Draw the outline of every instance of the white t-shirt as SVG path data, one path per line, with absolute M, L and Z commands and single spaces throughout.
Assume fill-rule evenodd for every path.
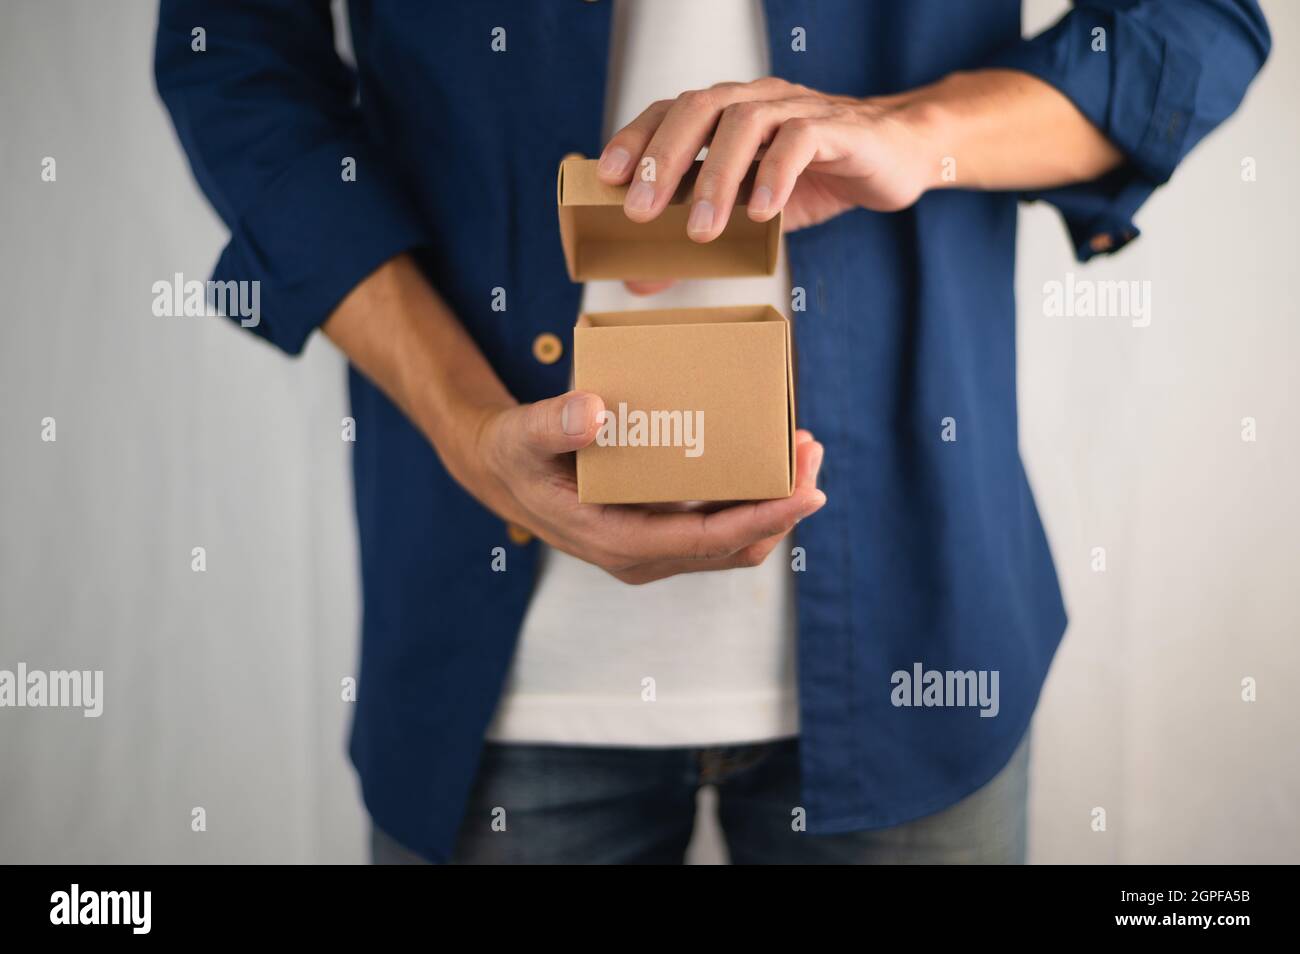
M 681 575 L 642 586 L 628 586 L 597 568 L 558 551 L 546 548 L 507 686 L 487 738 L 498 741 L 631 746 L 694 746 L 761 741 L 798 734 L 793 581 L 788 546 L 778 546 L 761 567 Z M 618 0 L 614 14 L 606 124 L 607 136 L 630 121 L 650 103 L 722 81 L 748 81 L 767 74 L 767 48 L 761 0 Z M 633 296 L 618 282 L 591 282 L 584 288 L 583 311 L 768 303 L 789 316 L 789 271 L 783 255 L 777 274 L 770 277 L 689 281 L 650 297 Z

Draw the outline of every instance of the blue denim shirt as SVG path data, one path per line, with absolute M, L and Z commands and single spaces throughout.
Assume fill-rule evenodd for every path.
M 893 215 L 857 210 L 787 238 L 792 280 L 806 291 L 806 310 L 795 317 L 799 420 L 825 444 L 826 509 L 796 529 L 807 567 L 797 574 L 803 806 L 811 834 L 889 826 L 945 808 L 995 776 L 1021 740 L 1066 621 L 1051 556 L 1017 451 L 1014 271 L 1017 194 L 940 191 Z M 156 81 L 200 185 L 232 232 L 213 278 L 261 281 L 262 322 L 252 330 L 292 355 L 352 287 L 387 258 L 410 249 L 514 395 L 527 402 L 567 390 L 569 357 L 547 365 L 534 358 L 533 341 L 547 331 L 569 342 L 581 289 L 566 278 L 555 215 L 555 166 L 567 152 L 599 155 L 610 28 L 610 2 L 463 0 L 349 3 L 356 72 L 338 59 L 327 0 L 226 3 L 162 0 L 156 48 Z M 350 373 L 364 612 L 359 692 L 350 749 L 371 815 L 391 835 L 432 860 L 447 859 L 533 585 L 537 543 L 514 544 L 505 525 L 450 478 L 426 440 L 372 384 Z M 1022 41 L 1017 0 L 767 0 L 772 73 L 829 93 L 863 96 L 906 90 L 954 71 L 1000 65 L 1026 71 L 1057 87 L 1126 154 L 1125 166 L 1100 180 L 1036 195 L 1060 208 L 1080 258 L 1121 247 L 1139 233 L 1131 217 L 1195 144 L 1234 109 L 1269 51 L 1269 31 L 1254 0 L 1098 0 L 1079 4 L 1045 35 Z M 972 706 L 897 706 L 893 672 L 997 671 L 1000 694 L 995 718 Z M 493 548 L 508 550 L 506 573 L 491 570 Z M 496 287 L 507 290 L 508 311 L 491 308 Z M 494 28 L 505 29 L 506 51 L 493 51 Z M 340 175 L 345 157 L 355 160 L 355 182 Z M 194 27 L 204 28 L 206 50 L 195 50 Z

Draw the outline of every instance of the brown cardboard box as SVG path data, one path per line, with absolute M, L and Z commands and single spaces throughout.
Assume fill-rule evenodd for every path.
M 574 387 L 601 395 L 611 415 L 596 442 L 577 453 L 578 494 L 581 502 L 602 503 L 745 500 L 786 497 L 794 490 L 794 415 L 790 335 L 788 319 L 767 305 L 725 308 L 679 309 L 582 314 L 574 333 Z
M 679 308 L 580 315 L 573 333 L 573 387 L 601 395 L 609 416 L 596 442 L 577 453 L 577 499 L 585 503 L 665 503 L 686 500 L 755 500 L 789 496 L 794 490 L 794 376 L 789 320 L 767 304 L 730 308 Z M 781 235 L 780 215 L 770 222 L 751 222 L 743 209 L 753 186 L 753 169 L 741 188 L 735 209 L 721 236 L 704 245 L 686 238 L 686 219 L 699 161 L 681 183 L 667 209 L 655 221 L 637 225 L 623 213 L 624 186 L 607 186 L 597 180 L 594 160 L 566 159 L 560 163 L 558 190 L 560 239 L 572 281 L 756 276 L 775 273 Z
M 643 503 L 766 499 L 789 496 L 794 484 L 794 437 L 793 354 L 788 320 L 772 307 L 761 305 L 720 308 L 688 308 L 582 314 L 575 326 L 573 356 L 574 387 L 600 394 L 610 415 L 595 443 L 577 452 L 578 499 L 592 503 Z M 691 241 L 684 232 L 690 192 L 699 164 L 679 189 L 668 209 L 651 224 L 632 223 L 621 210 L 625 189 L 597 182 L 594 161 L 567 158 L 560 166 L 558 194 L 561 235 L 570 276 L 576 281 L 595 279 L 643 280 L 772 274 L 777 264 L 781 222 L 752 223 L 742 210 L 749 193 L 749 181 L 726 228 L 716 241 L 703 245 Z

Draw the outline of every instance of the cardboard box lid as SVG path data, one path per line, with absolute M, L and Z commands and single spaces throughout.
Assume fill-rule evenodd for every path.
M 612 412 L 625 400 L 633 410 L 706 410 L 704 454 L 692 462 L 674 448 L 585 447 L 576 455 L 579 500 L 600 503 L 643 503 L 694 500 L 764 499 L 787 496 L 793 491 L 795 470 L 794 358 L 788 318 L 766 305 L 621 311 L 581 314 L 574 331 L 574 386 L 600 394 Z
M 686 233 L 690 197 L 702 162 L 697 161 L 681 182 L 668 206 L 654 221 L 638 224 L 627 218 L 622 208 L 627 186 L 608 186 L 596 177 L 597 160 L 570 158 L 561 161 L 558 174 L 557 197 L 561 237 L 568 273 L 575 282 L 604 279 L 650 281 L 655 280 L 772 275 L 777 268 L 782 215 L 762 224 L 751 221 L 744 211 L 752 190 L 755 166 L 742 182 L 733 212 L 722 234 L 709 243 L 696 243 Z

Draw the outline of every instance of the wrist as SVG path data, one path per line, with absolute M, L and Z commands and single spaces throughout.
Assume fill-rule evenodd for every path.
M 517 403 L 493 377 L 491 383 L 497 387 L 486 387 L 485 383 L 447 369 L 427 367 L 411 393 L 408 417 L 433 448 L 448 471 L 463 485 L 469 486 L 497 467 L 491 457 L 491 428 L 494 420 Z
M 919 189 L 922 194 L 931 190 L 954 187 L 957 183 L 957 162 L 956 123 L 955 118 L 942 100 L 926 95 L 926 88 L 904 96 L 894 107 L 893 116 L 904 131 L 909 147 L 909 162 L 919 180 Z

